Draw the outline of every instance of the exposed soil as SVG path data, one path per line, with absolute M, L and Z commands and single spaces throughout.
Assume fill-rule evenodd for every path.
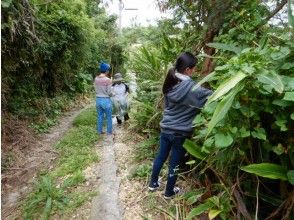
M 118 174 L 117 174 L 121 181 L 120 185 L 119 198 L 122 204 L 123 216 L 123 220 L 140 220 L 147 219 L 158 220 L 165 219 L 159 210 L 154 209 L 155 206 L 160 209 L 161 207 L 166 206 L 167 202 L 163 199 L 162 195 L 164 187 L 161 187 L 159 191 L 152 193 L 148 192 L 148 186 L 149 180 L 148 176 L 140 178 L 133 177 L 137 167 L 143 163 L 150 163 L 151 167 L 151 161 L 139 162 L 135 160 L 136 152 L 136 147 L 144 138 L 137 134 L 135 134 L 131 131 L 122 126 L 117 128 L 117 133 L 114 144 L 116 149 L 116 159 L 118 166 Z
M 80 207 L 69 213 L 57 214 L 50 217 L 50 219 L 91 219 L 120 220 L 118 219 L 131 220 L 151 219 L 153 220 L 166 219 L 165 210 L 170 203 L 164 200 L 162 196 L 163 188 L 159 191 L 152 193 L 148 192 L 148 177 L 138 178 L 133 177 L 134 172 L 140 163 L 134 159 L 135 155 L 135 146 L 145 138 L 133 133 L 127 129 L 127 123 L 119 126 L 114 125 L 114 135 L 111 137 L 104 135 L 102 137 L 95 146 L 96 152 L 102 160 L 86 168 L 84 171 L 86 182 L 76 187 L 74 192 L 89 192 L 97 191 L 97 196 L 85 203 Z M 55 159 L 58 158 L 58 153 L 53 149 L 56 143 L 72 125 L 73 119 L 82 111 L 90 106 L 87 106 L 81 110 L 71 111 L 62 117 L 59 124 L 50 130 L 51 132 L 39 138 L 37 143 L 30 148 L 23 163 L 14 170 L 12 169 L 2 175 L 2 219 L 22 219 L 22 214 L 19 206 L 25 197 L 32 189 L 34 181 L 39 171 L 45 169 L 53 169 Z M 150 164 L 151 167 L 151 161 L 145 161 Z M 102 214 L 98 214 L 101 210 Z
M 73 119 L 82 111 L 93 104 L 67 112 L 59 119 L 59 124 L 51 128 L 48 133 L 35 138 L 28 147 L 20 152 L 21 156 L 21 160 L 17 160 L 13 165 L 2 172 L 1 181 L 1 211 L 2 219 L 19 219 L 21 215 L 20 212 L 19 207 L 25 196 L 32 191 L 33 184 L 38 173 L 42 170 L 52 169 L 54 165 L 54 160 L 58 157 L 58 153 L 55 151 L 54 146 L 58 141 L 72 125 Z M 13 151 L 14 153 L 19 151 Z M 18 155 L 12 155 L 16 157 Z
M 113 135 L 103 135 L 102 145 L 101 149 L 102 153 L 101 158 L 99 170 L 100 170 L 100 178 L 98 182 L 97 182 L 99 194 L 92 200 L 92 207 L 90 219 L 97 220 L 101 219 L 112 220 L 118 220 L 122 219 L 121 214 L 118 197 L 119 189 L 119 180 L 116 175 L 117 169 L 115 158 L 115 151 L 114 144 Z
M 138 202 L 142 193 L 145 187 L 140 181 L 136 181 L 129 179 L 132 171 L 136 165 L 133 163 L 134 149 L 135 144 L 134 140 L 134 136 L 122 126 L 117 127 L 114 144 L 116 151 L 116 159 L 118 166 L 118 172 L 117 174 L 121 181 L 120 188 L 119 197 L 121 202 L 123 213 L 123 219 L 133 219 L 131 220 L 143 219 L 142 217 L 144 214 L 143 210 L 141 206 Z
M 114 125 L 114 134 L 113 139 L 110 143 L 106 135 L 101 138 L 96 145 L 96 152 L 102 160 L 100 162 L 93 164 L 84 170 L 86 182 L 78 186 L 75 190 L 77 192 L 82 192 L 97 191 L 97 195 L 94 199 L 87 202 L 77 209 L 70 213 L 58 214 L 53 215 L 50 219 L 96 219 L 100 218 L 94 214 L 93 209 L 97 208 L 97 200 L 106 207 L 111 206 L 111 212 L 119 213 L 116 217 L 112 218 L 108 217 L 107 219 L 143 219 L 144 211 L 138 201 L 142 199 L 141 195 L 143 191 L 147 189 L 146 184 L 139 180 L 129 179 L 130 174 L 136 165 L 132 161 L 136 136 L 133 136 L 130 140 L 130 134 L 126 125 L 118 126 Z M 15 164 L 4 173 L 2 173 L 2 190 L 1 194 L 2 200 L 2 219 L 22 219 L 22 215 L 20 206 L 24 199 L 32 190 L 38 173 L 43 170 L 50 170 L 54 168 L 54 162 L 58 157 L 58 152 L 54 150 L 54 146 L 72 126 L 72 122 L 77 115 L 82 111 L 92 105 L 88 105 L 83 108 L 65 113 L 60 119 L 59 124 L 51 129 L 49 133 L 36 138 L 35 143 L 26 149 L 25 153 L 22 157 L 21 163 Z M 117 193 L 116 202 L 107 198 L 101 199 L 99 190 L 106 186 L 105 181 L 100 180 L 103 175 L 103 166 L 107 175 L 107 169 L 115 168 L 114 178 L 117 178 Z M 107 157 L 110 151 L 102 151 L 110 145 L 113 147 L 113 160 L 108 159 L 103 161 L 104 153 Z M 113 207 L 113 202 L 119 205 Z
M 101 162 L 97 162 L 86 168 L 83 172 L 85 176 L 86 181 L 82 184 L 75 188 L 75 192 L 92 192 L 96 191 L 98 197 L 100 194 L 98 190 L 98 183 L 100 182 L 101 174 Z M 57 220 L 73 220 L 71 219 L 80 220 L 91 219 L 92 208 L 93 200 L 90 199 L 81 206 L 69 213 L 60 214 L 56 214 L 51 217 L 50 219 Z M 95 150 L 100 159 L 102 156 L 103 141 L 101 138 L 96 145 Z

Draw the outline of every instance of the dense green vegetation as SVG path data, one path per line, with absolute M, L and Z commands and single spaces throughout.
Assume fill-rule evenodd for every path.
M 2 106 L 1 112 L 2 138 L 2 160 L 6 168 L 14 163 L 14 151 L 24 151 L 33 145 L 35 133 L 43 133 L 58 122 L 58 117 L 64 112 L 93 98 L 92 82 L 94 77 L 99 70 L 99 62 L 104 61 L 111 63 L 113 72 L 123 70 L 124 52 L 122 46 L 117 40 L 116 16 L 106 15 L 104 6 L 100 1 L 84 0 L 58 0 L 54 1 L 38 0 L 2 0 L 1 5 L 2 12 L 1 23 L 1 52 L 2 64 L 1 68 L 2 78 L 1 102 Z M 19 143 L 19 137 L 23 140 Z
M 191 168 L 189 178 L 195 179 L 204 190 L 193 190 L 183 198 L 186 203 L 184 214 L 189 220 L 205 213 L 209 214 L 211 220 L 217 216 L 221 219 L 293 219 L 293 174 L 294 170 L 293 117 L 294 77 L 293 18 L 290 1 L 277 1 L 275 7 L 271 8 L 262 1 L 216 1 L 213 7 L 206 1 L 180 1 L 166 0 L 159 3 L 164 10 L 172 9 L 174 13 L 173 25 L 170 25 L 168 31 L 158 29 L 154 35 L 160 35 L 160 41 L 149 41 L 131 55 L 130 61 L 133 71 L 137 72 L 138 84 L 137 110 L 133 115 L 134 119 L 132 127 L 148 136 L 158 135 L 162 108 L 162 98 L 161 87 L 167 71 L 181 51 L 187 50 L 197 54 L 201 61 L 197 79 L 215 91 L 210 98 L 205 107 L 195 119 L 195 133 L 193 138 L 185 143 L 185 147 L 192 156 L 188 163 Z M 278 23 L 276 12 L 288 9 L 288 20 L 285 15 Z M 152 141 L 149 146 L 153 150 L 156 142 Z M 178 216 L 176 210 L 172 210 L 174 217 Z M 138 158 L 145 159 L 141 153 Z M 274 22 L 268 24 L 273 18 Z
M 81 192 L 75 190 L 77 186 L 82 185 L 86 180 L 83 171 L 86 168 L 93 162 L 97 162 L 99 158 L 94 148 L 94 144 L 98 139 L 95 128 L 96 124 L 96 112 L 95 108 L 89 108 L 76 117 L 73 123 L 75 128 L 70 129 L 67 133 L 58 143 L 55 147 L 59 156 L 56 165 L 53 170 L 41 173 L 36 183 L 35 191 L 30 194 L 23 205 L 24 215 L 23 215 L 25 219 L 48 219 L 49 216 L 55 213 L 60 214 L 72 211 L 93 196 L 98 192 L 93 191 Z
M 112 63 L 113 71 L 118 71 L 122 68 L 123 56 L 123 49 L 116 41 L 117 34 L 115 22 L 117 17 L 107 15 L 99 1 L 82 0 L 66 1 L 52 1 L 36 0 L 26 1 L 6 0 L 1 3 L 2 11 L 2 91 L 2 111 L 23 118 L 38 119 L 45 123 L 46 118 L 53 118 L 68 106 L 68 102 L 78 94 L 87 92 L 95 75 L 98 71 L 99 62 L 103 60 Z
M 161 89 L 166 73 L 181 51 L 192 51 L 200 60 L 195 80 L 215 91 L 194 121 L 195 131 L 193 138 L 185 143 L 185 147 L 191 156 L 188 162 L 190 171 L 185 174 L 185 178 L 197 181 L 197 189 L 193 189 L 180 199 L 181 218 L 193 219 L 201 215 L 208 215 L 210 219 L 294 219 L 294 204 L 294 142 L 293 138 L 294 118 L 293 108 L 294 86 L 294 20 L 291 5 L 292 0 L 217 0 L 213 1 L 165 0 L 157 0 L 161 10 L 171 10 L 174 18 L 159 21 L 156 26 L 143 27 L 137 26 L 125 28 L 120 36 L 115 25 L 116 17 L 107 15 L 100 1 L 86 0 L 3 0 L 1 4 L 2 14 L 2 27 L 1 31 L 2 53 L 2 141 L 5 145 L 4 152 L 4 161 L 10 161 L 5 167 L 13 163 L 13 155 L 7 152 L 17 150 L 13 146 L 14 139 L 28 133 L 17 131 L 31 128 L 41 134 L 57 122 L 57 117 L 65 110 L 69 109 L 73 100 L 77 100 L 90 92 L 93 78 L 97 72 L 99 62 L 103 60 L 111 63 L 113 72 L 131 71 L 136 73 L 138 88 L 137 95 L 132 106 L 132 122 L 130 128 L 145 135 L 146 139 L 142 144 L 137 146 L 136 160 L 152 159 L 158 143 L 159 123 L 162 116 L 163 100 Z M 74 127 L 56 147 L 60 153 L 56 169 L 52 173 L 41 175 L 37 185 L 38 190 L 29 197 L 24 208 L 26 217 L 38 216 L 48 217 L 50 213 L 78 206 L 86 197 L 68 195 L 72 187 L 83 182 L 82 169 L 98 158 L 92 153 L 91 145 L 98 139 L 93 128 L 95 123 L 94 108 L 75 120 Z M 134 177 L 139 178 L 146 177 L 150 171 L 150 166 L 142 163 L 134 172 Z M 57 182 L 66 175 L 66 180 L 57 188 Z M 172 209 L 170 215 L 177 217 L 177 210 Z M 9 129 L 10 125 L 20 125 L 13 129 Z

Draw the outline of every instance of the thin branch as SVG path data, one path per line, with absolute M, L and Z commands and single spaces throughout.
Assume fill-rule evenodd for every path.
M 250 220 L 252 219 L 249 213 L 241 196 L 237 189 L 236 188 L 233 190 L 233 194 L 236 200 L 238 207 L 238 209 L 246 220 Z
M 278 5 L 277 6 L 271 13 L 271 14 L 268 15 L 264 21 L 266 23 L 268 21 L 278 13 L 284 6 L 285 5 L 287 4 L 288 0 L 284 0 Z
M 195 24 L 198 28 L 199 26 L 199 22 L 194 18 L 197 16 L 193 16 L 186 8 L 183 8 L 185 7 L 180 4 L 178 5 L 181 9 L 182 10 L 188 15 Z
M 283 209 L 284 205 L 288 202 L 287 201 L 288 200 L 283 201 L 279 207 L 266 218 L 265 220 L 269 220 L 274 218 L 275 216 L 279 214 L 279 212 Z
M 256 179 L 257 177 L 257 182 L 256 197 L 256 209 L 255 216 L 255 220 L 258 220 L 258 216 L 259 202 L 259 180 L 257 176 Z
M 161 212 L 166 214 L 168 216 L 174 219 L 174 216 L 172 215 L 167 211 L 162 208 L 158 207 L 155 207 L 155 209 L 157 209 Z
M 294 204 L 294 192 L 293 190 L 290 194 L 289 192 L 289 195 L 287 199 L 287 205 L 286 203 L 287 207 L 286 212 L 283 216 L 282 220 L 286 220 L 290 218 L 289 217 L 291 214 L 293 210 Z
M 273 17 L 287 4 L 288 0 L 282 0 L 280 4 L 278 5 L 277 6 L 267 17 L 252 30 L 253 32 L 258 30 L 258 29 L 264 25 Z

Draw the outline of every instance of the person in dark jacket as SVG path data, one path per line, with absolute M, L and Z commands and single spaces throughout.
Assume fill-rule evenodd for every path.
M 208 96 L 212 94 L 212 91 L 200 86 L 196 88 L 196 83 L 190 78 L 194 72 L 197 62 L 197 58 L 189 52 L 183 52 L 177 59 L 174 67 L 169 70 L 163 85 L 164 103 L 165 101 L 164 107 L 163 118 L 160 123 L 161 130 L 160 139 L 160 146 L 159 151 L 154 161 L 153 166 L 150 183 L 148 187 L 150 191 L 154 191 L 158 189 L 160 185 L 158 179 L 160 171 L 171 150 L 168 172 L 167 182 L 164 197 L 166 199 L 170 199 L 181 190 L 175 186 L 177 178 L 177 173 L 176 171 L 186 152 L 183 146 L 186 138 L 190 138 L 193 133 L 193 129 L 192 124 L 193 120 L 207 100 Z

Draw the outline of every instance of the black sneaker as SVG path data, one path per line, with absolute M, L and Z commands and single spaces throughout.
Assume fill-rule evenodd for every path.
M 158 182 L 156 183 L 150 183 L 149 188 L 148 186 L 149 191 L 153 192 L 157 190 L 160 186 L 160 183 Z
M 165 197 L 163 198 L 168 200 L 174 198 L 176 194 L 180 193 L 180 191 L 181 191 L 179 187 L 174 187 L 173 192 L 173 194 L 169 195 L 168 196 L 165 192 L 164 196 Z
M 124 114 L 124 119 L 125 121 L 129 120 L 129 117 L 127 113 L 125 116 Z
M 118 124 L 122 124 L 122 120 L 121 120 L 117 117 L 116 116 L 117 122 Z

